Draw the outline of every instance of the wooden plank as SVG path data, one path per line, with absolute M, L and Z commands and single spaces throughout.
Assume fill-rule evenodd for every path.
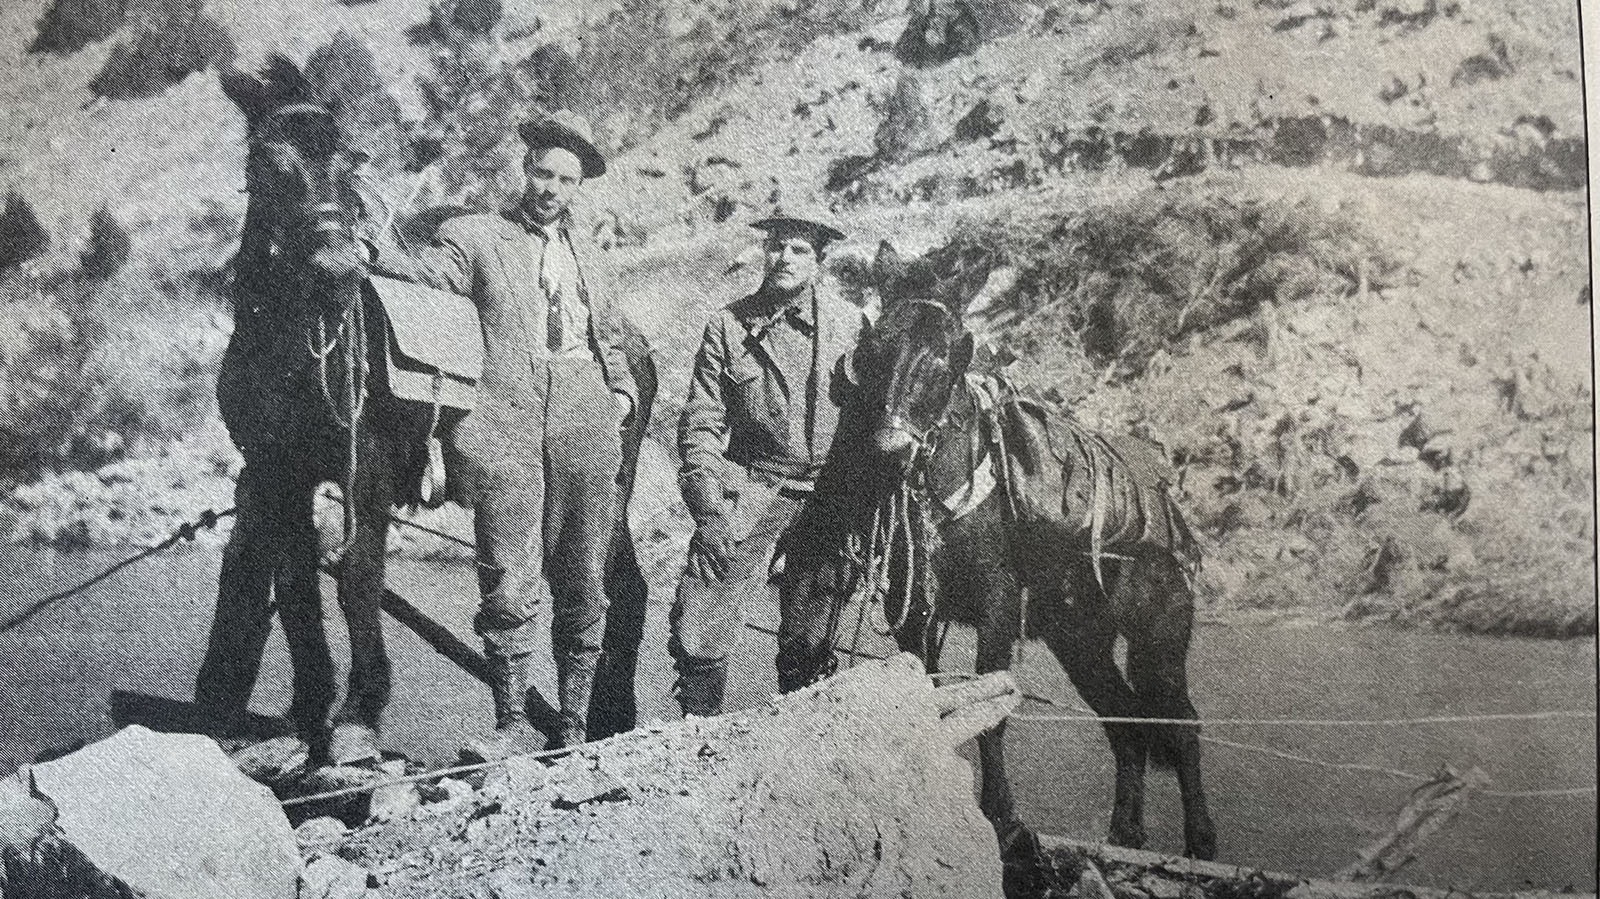
M 408 600 L 393 591 L 384 589 L 381 606 L 389 615 L 415 633 L 437 652 L 484 684 L 490 684 L 489 664 L 482 653 L 465 643 L 449 629 L 433 619 Z
M 1471 793 L 1488 782 L 1487 775 L 1476 767 L 1462 774 L 1445 765 L 1434 777 L 1416 788 L 1398 814 L 1394 828 L 1358 853 L 1358 860 L 1335 874 L 1333 879 L 1366 882 L 1386 880 L 1415 859 L 1417 850 L 1427 839 L 1450 823 Z
M 1130 868 L 1187 883 L 1198 881 L 1220 881 L 1237 884 L 1250 884 L 1253 892 L 1267 887 L 1266 893 L 1280 893 L 1291 899 L 1390 899 L 1395 896 L 1410 899 L 1579 899 L 1596 895 L 1548 891 L 1467 893 L 1463 891 L 1404 885 L 1326 880 L 1217 862 L 1204 861 L 1071 839 L 1047 834 L 1038 834 L 1040 845 L 1046 850 L 1063 850 L 1088 859 L 1107 872 Z

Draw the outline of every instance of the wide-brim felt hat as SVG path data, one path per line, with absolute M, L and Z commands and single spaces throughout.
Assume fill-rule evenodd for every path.
M 767 217 L 751 223 L 751 227 L 771 233 L 779 231 L 792 231 L 811 234 L 822 243 L 844 240 L 845 236 L 844 232 L 834 225 L 823 214 L 806 210 L 790 210 L 778 209 Z
M 584 117 L 568 110 L 563 109 L 525 121 L 518 126 L 518 135 L 531 148 L 558 147 L 574 153 L 580 160 L 583 177 L 592 178 L 604 175 L 607 169 L 605 158 L 595 144 L 590 124 Z

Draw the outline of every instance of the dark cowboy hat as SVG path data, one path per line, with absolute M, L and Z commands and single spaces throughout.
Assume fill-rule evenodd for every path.
M 562 109 L 550 114 L 526 121 L 518 126 L 518 134 L 530 148 L 560 147 L 574 153 L 580 160 L 584 178 L 594 178 L 606 173 L 606 161 L 594 142 L 591 126 L 585 118 L 568 110 Z
M 804 211 L 789 211 L 779 208 L 771 215 L 763 219 L 752 223 L 751 227 L 771 233 L 782 232 L 796 232 L 808 235 L 820 245 L 844 239 L 845 233 L 828 222 L 821 214 Z

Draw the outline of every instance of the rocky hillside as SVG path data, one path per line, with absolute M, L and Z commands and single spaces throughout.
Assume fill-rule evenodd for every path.
M 973 250 L 1008 277 L 985 334 L 1020 357 L 1015 369 L 1098 425 L 1157 437 L 1184 470 L 1184 502 L 1206 543 L 1205 601 L 1217 610 L 1266 609 L 1546 636 L 1594 632 L 1592 409 L 1581 105 L 1575 8 L 1555 0 L 1327 0 L 1323 2 L 976 2 L 928 7 L 728 0 L 507 9 L 483 37 L 418 0 L 342 5 L 292 0 L 252 8 L 206 4 L 245 65 L 278 48 L 301 60 L 342 30 L 366 43 L 418 149 L 409 172 L 392 172 L 394 196 L 417 206 L 498 204 L 507 197 L 505 121 L 551 98 L 587 109 L 614 152 L 610 175 L 589 185 L 587 212 L 624 276 L 625 302 L 658 347 L 666 387 L 655 433 L 666 439 L 698 326 L 711 309 L 754 284 L 754 235 L 740 224 L 777 201 L 828 205 L 853 233 L 833 258 L 846 285 L 880 238 L 909 252 Z M 28 53 L 46 3 L 30 0 L 0 11 L 8 116 L 0 126 L 0 182 L 36 208 L 52 248 L 4 277 L 9 328 L 0 345 L 10 384 L 6 428 L 55 399 L 65 409 L 29 474 L 128 454 L 168 458 L 18 487 L 8 506 L 22 540 L 143 538 L 225 494 L 229 452 L 209 421 L 208 384 L 228 323 L 215 286 L 241 217 L 242 127 L 208 70 L 142 99 L 95 99 L 89 87 L 135 24 L 72 53 Z M 75 310 L 30 286 L 76 265 L 90 217 L 104 204 L 132 237 L 128 265 Z M 60 401 L 63 380 L 18 375 L 44 335 L 95 338 L 83 318 L 116 321 L 84 357 L 100 388 Z M 687 527 L 682 517 L 656 517 L 641 538 L 667 574 Z M 671 451 L 651 450 L 639 504 L 653 511 L 671 503 Z

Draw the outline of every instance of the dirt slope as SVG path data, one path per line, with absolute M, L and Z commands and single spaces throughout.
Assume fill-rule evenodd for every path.
M 1356 221 L 1404 272 L 1365 291 L 1328 289 L 1171 341 L 1143 371 L 1113 371 L 1084 357 L 1078 321 L 1042 310 L 992 336 L 1027 350 L 1018 372 L 1061 393 L 1091 422 L 1155 435 L 1187 465 L 1184 500 L 1207 543 L 1206 601 L 1220 609 L 1279 608 L 1539 635 L 1593 632 L 1592 428 L 1583 196 L 1571 188 L 1582 150 L 1575 16 L 1569 3 L 1334 0 L 1325 3 L 980 3 L 993 27 L 975 53 L 936 66 L 908 66 L 892 52 L 907 17 L 882 4 L 867 26 L 757 46 L 723 38 L 784 19 L 766 3 L 729 1 L 674 5 L 660 23 L 692 60 L 714 59 L 719 45 L 751 53 L 716 72 L 689 71 L 685 102 L 589 188 L 586 213 L 616 249 L 628 307 L 659 348 L 665 390 L 654 432 L 667 444 L 691 349 L 706 314 L 754 284 L 754 234 L 739 224 L 776 202 L 830 205 L 853 234 L 833 255 L 844 280 L 882 237 L 913 253 L 946 245 L 974 223 L 1007 223 L 1018 232 L 1106 215 L 1161 196 L 1242 196 L 1276 209 L 1298 204 Z M 32 0 L 0 11 L 7 117 L 0 125 L 0 183 L 22 190 L 57 237 L 55 263 L 69 262 L 87 216 L 104 200 L 132 230 L 136 255 L 122 300 L 145 313 L 150 357 L 169 357 L 172 333 L 210 335 L 181 351 L 194 361 L 179 374 L 119 350 L 150 384 L 188 377 L 202 398 L 227 322 L 185 273 L 215 270 L 230 250 L 241 209 L 241 126 L 210 74 L 197 75 L 152 100 L 83 103 L 110 41 L 61 59 L 21 53 L 42 3 Z M 178 472 L 195 463 L 224 476 L 230 455 L 215 429 L 161 463 L 26 487 L 7 505 L 24 540 L 146 538 L 227 491 Z M 342 27 L 364 37 L 407 115 L 421 115 L 417 79 L 429 73 L 428 52 L 403 36 L 428 15 L 422 0 L 348 6 L 295 2 L 207 7 L 239 43 L 242 62 L 279 48 L 301 57 Z M 529 35 L 534 12 L 515 6 L 488 58 L 516 59 L 547 38 L 573 51 L 584 26 L 624 33 L 603 4 L 544 14 L 545 31 Z M 641 538 L 666 577 L 686 530 L 682 515 L 655 518 Z M 655 511 L 672 505 L 671 449 L 652 453 L 639 505 Z M 421 190 L 421 204 L 455 199 L 438 185 Z

